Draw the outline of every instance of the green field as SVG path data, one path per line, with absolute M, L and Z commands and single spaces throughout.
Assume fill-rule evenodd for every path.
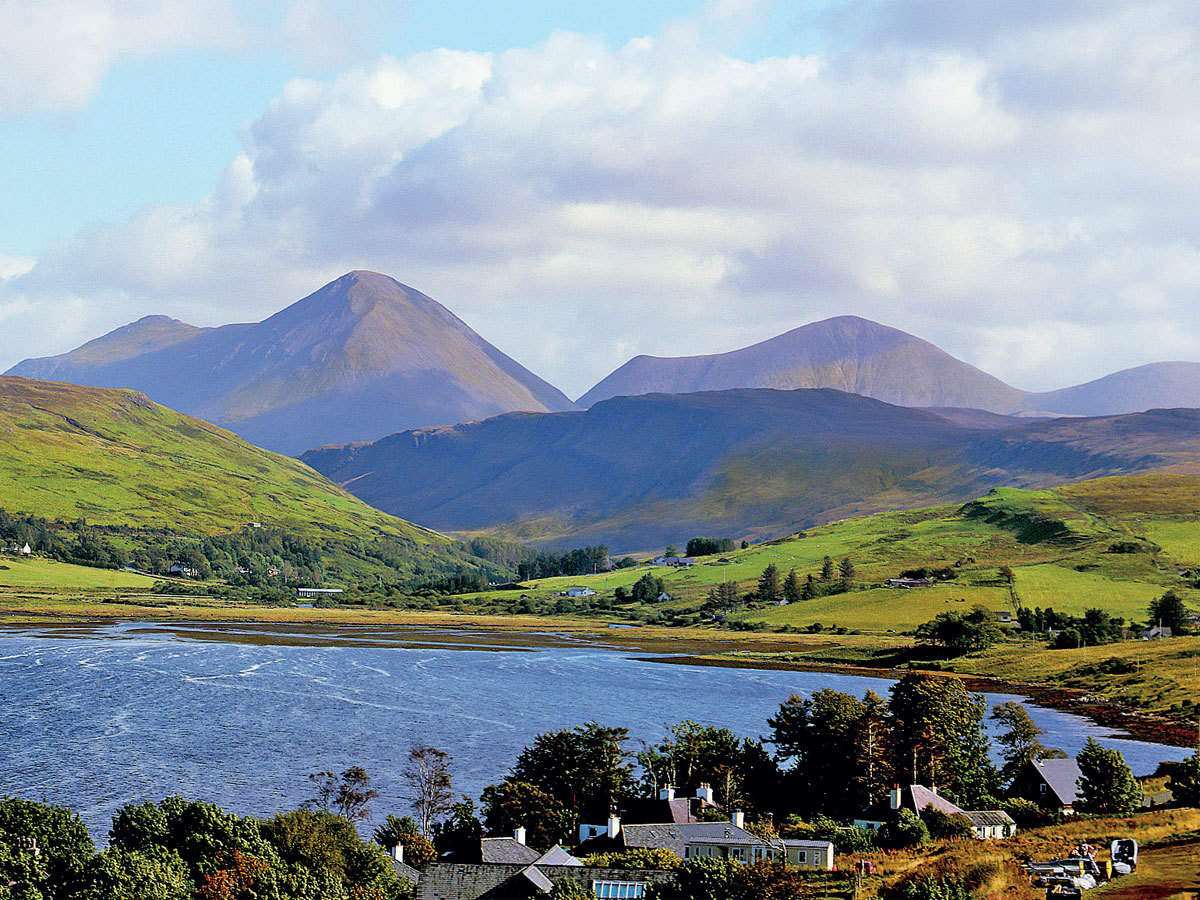
M 73 565 L 40 558 L 19 559 L 9 555 L 0 555 L 0 588 L 25 588 L 34 587 L 55 590 L 74 590 L 132 588 L 151 588 L 156 579 L 130 572 Z
M 691 569 L 677 570 L 646 565 L 595 575 L 558 578 L 526 583 L 525 590 L 536 599 L 550 599 L 572 585 L 586 586 L 603 593 L 630 586 L 648 570 L 663 579 L 672 601 L 627 607 L 625 611 L 670 617 L 698 611 L 710 589 L 722 581 L 735 581 L 743 592 L 751 590 L 764 567 L 773 563 L 783 576 L 794 568 L 801 577 L 818 573 L 826 554 L 836 562 L 850 556 L 855 566 L 853 589 L 799 604 L 742 609 L 733 618 L 771 629 L 802 628 L 815 624 L 879 633 L 910 631 L 940 612 L 979 604 L 993 611 L 1015 611 L 1017 603 L 1076 615 L 1093 606 L 1130 621 L 1145 621 L 1147 603 L 1172 588 L 1195 606 L 1200 594 L 1180 573 L 1191 534 L 1200 534 L 1194 511 L 1200 489 L 1200 477 L 1155 475 L 1104 479 L 1051 490 L 997 489 L 975 503 L 872 515 L 836 522 L 787 538 L 699 560 Z M 887 579 L 918 567 L 954 569 L 955 579 L 931 587 L 903 590 L 883 587 Z M 1013 595 L 1000 569 L 1009 566 L 1015 575 Z M 463 598 L 466 602 L 483 602 L 498 595 L 485 593 Z M 1144 497 L 1152 518 L 1143 515 L 1140 499 Z M 1137 552 L 1114 552 L 1131 544 Z

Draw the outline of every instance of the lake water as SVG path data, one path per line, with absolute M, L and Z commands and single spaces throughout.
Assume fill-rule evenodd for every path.
M 125 802 L 160 799 L 173 793 L 214 802 L 241 814 L 267 814 L 296 807 L 310 795 L 307 773 L 362 765 L 381 791 L 371 819 L 407 812 L 398 775 L 413 742 L 431 743 L 454 755 L 456 789 L 476 797 L 484 786 L 501 779 L 521 749 L 538 733 L 591 720 L 628 727 L 635 739 L 658 741 L 668 725 L 688 717 L 757 737 L 786 696 L 829 687 L 860 695 L 870 688 L 885 696 L 891 681 L 846 675 L 671 665 L 638 659 L 637 654 L 562 639 L 532 650 L 514 650 L 501 639 L 475 637 L 449 647 L 438 640 L 462 640 L 462 633 L 426 634 L 350 631 L 301 634 L 277 630 L 128 624 L 47 629 L 0 629 L 0 793 L 65 804 L 80 812 L 98 840 L 105 837 L 113 812 Z M 1029 705 L 1034 721 L 1047 732 L 1043 742 L 1074 754 L 1090 735 L 1121 751 L 1138 774 L 1150 773 L 1161 760 L 1184 758 L 1189 750 L 1119 739 L 1109 730 L 1072 715 Z M 1022 698 L 994 693 L 989 703 Z

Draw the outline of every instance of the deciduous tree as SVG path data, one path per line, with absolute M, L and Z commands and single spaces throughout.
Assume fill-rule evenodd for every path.
M 1137 810 L 1143 797 L 1140 785 L 1119 750 L 1102 747 L 1094 738 L 1090 738 L 1075 759 L 1080 769 L 1079 788 L 1082 811 L 1100 815 L 1127 815 Z

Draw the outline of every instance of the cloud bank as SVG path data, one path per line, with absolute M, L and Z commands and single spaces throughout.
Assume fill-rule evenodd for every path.
M 857 313 L 915 332 L 1024 388 L 1048 389 L 1154 359 L 1200 358 L 1200 228 L 1200 22 L 1193 5 L 1184 2 L 1044 4 L 1018 0 L 989 4 L 987 14 L 966 16 L 958 2 L 861 4 L 827 22 L 835 52 L 747 61 L 720 52 L 685 27 L 615 48 L 588 36 L 557 32 L 541 45 L 491 55 L 439 49 L 402 59 L 382 57 L 324 79 L 294 79 L 244 132 L 242 150 L 205 203 L 145 209 L 128 222 L 97 227 L 46 252 L 29 271 L 0 282 L 0 366 L 25 355 L 58 352 L 138 315 L 163 311 L 202 325 L 262 317 L 351 267 L 382 270 L 438 298 L 507 352 L 576 396 L 633 353 L 677 354 L 726 350 L 830 314 Z

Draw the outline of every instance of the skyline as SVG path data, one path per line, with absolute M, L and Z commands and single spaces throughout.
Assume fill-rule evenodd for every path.
M 785 5 L 757 2 L 617 4 L 606 18 L 580 7 L 548 13 L 531 3 L 509 3 L 486 25 L 464 14 L 464 4 L 206 3 L 176 0 L 117 15 L 112 3 L 104 52 L 47 83 L 44 60 L 9 54 L 0 102 L 0 146 L 6 147 L 9 224 L 0 228 L 0 370 L 26 357 L 61 353 L 145 314 L 166 314 L 200 325 L 259 320 L 352 268 L 379 270 L 436 298 L 503 350 L 574 397 L 639 352 L 669 357 L 727 351 L 833 315 L 858 314 L 915 334 L 1020 388 L 1045 391 L 1160 359 L 1200 360 L 1200 256 L 1195 229 L 1200 15 L 1183 3 L 997 4 L 970 13 L 940 2 Z M 105 10 L 104 0 L 60 0 L 56 21 L 76 24 Z M 310 45 L 335 20 L 343 32 Z

